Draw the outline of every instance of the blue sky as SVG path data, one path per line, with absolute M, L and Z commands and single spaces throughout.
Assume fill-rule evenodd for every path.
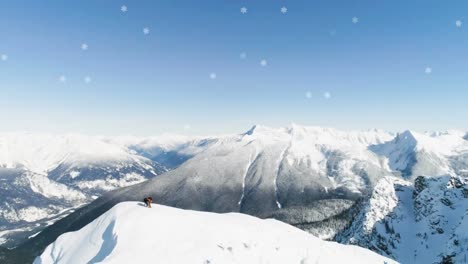
M 4 55 L 0 65 L 0 131 L 67 132 L 114 135 L 126 134 L 149 135 L 164 133 L 210 134 L 241 132 L 256 124 L 283 126 L 293 123 L 349 129 L 380 128 L 395 131 L 407 129 L 424 130 L 468 129 L 468 76 L 468 1 L 300 1 L 172 0 L 144 1 L 88 0 L 72 1 L 6 0 L 0 2 L 0 55 Z M 246 15 L 239 12 L 242 7 L 248 8 Z M 144 35 L 143 28 L 148 28 L 151 33 Z M 82 43 L 88 45 L 87 51 L 81 48 Z M 288 10 L 284 14 L 280 11 L 283 6 Z M 120 11 L 124 4 L 128 12 Z M 217 78 L 209 78 L 213 72 Z

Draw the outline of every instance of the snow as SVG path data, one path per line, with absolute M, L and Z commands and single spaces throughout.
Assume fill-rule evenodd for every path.
M 123 146 L 105 140 L 99 137 L 74 134 L 57 135 L 47 134 L 15 133 L 5 133 L 0 135 L 0 166 L 8 168 L 24 167 L 30 171 L 40 174 L 44 174 L 56 168 L 63 163 L 79 165 L 86 164 L 94 164 L 104 162 L 125 162 L 132 161 L 136 159 L 145 160 L 144 158 L 134 156 Z
M 238 213 L 218 214 L 185 210 L 156 205 L 149 209 L 136 202 L 125 202 L 117 205 L 78 231 L 63 234 L 35 260 L 34 264 L 61 263 L 180 263 L 397 263 L 389 259 L 362 248 L 323 241 L 305 232 L 276 220 L 263 220 Z
M 108 191 L 114 189 L 128 186 L 145 181 L 146 178 L 136 173 L 127 173 L 122 178 L 118 179 L 113 178 L 109 177 L 105 179 L 100 179 L 89 181 L 81 181 L 76 184 L 81 190 L 96 189 L 96 188 Z
M 29 222 L 34 222 L 41 219 L 48 217 L 50 213 L 50 210 L 47 210 L 43 208 L 39 208 L 34 206 L 28 206 L 28 207 L 18 210 L 17 215 L 18 213 L 18 218 L 24 221 Z
M 373 248 L 376 252 L 390 256 L 404 263 L 440 263 L 443 257 L 450 257 L 454 263 L 465 263 L 468 251 L 467 244 L 466 213 L 468 209 L 465 191 L 466 183 L 460 182 L 460 178 L 447 176 L 435 177 L 421 177 L 417 178 L 414 184 L 396 177 L 384 177 L 376 186 L 371 197 L 361 212 L 355 219 L 349 230 L 339 236 L 337 240 L 341 242 L 355 244 L 369 248 Z

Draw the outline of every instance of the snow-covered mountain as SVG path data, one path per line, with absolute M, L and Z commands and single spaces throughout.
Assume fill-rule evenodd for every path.
M 178 164 L 171 170 L 148 181 L 106 193 L 100 198 L 71 214 L 19 246 L 13 253 L 31 257 L 40 254 L 46 246 L 62 233 L 79 229 L 93 220 L 119 202 L 138 199 L 151 194 L 157 203 L 182 208 L 213 212 L 239 212 L 265 218 L 272 217 L 300 228 L 322 238 L 362 245 L 403 262 L 409 260 L 415 263 L 436 262 L 451 255 L 446 252 L 463 250 L 445 243 L 443 248 L 438 243 L 431 247 L 432 252 L 424 257 L 420 249 L 412 260 L 404 244 L 398 246 L 386 229 L 382 229 L 379 224 L 388 217 L 400 219 L 416 219 L 413 215 L 419 211 L 408 206 L 418 200 L 412 193 L 416 187 L 414 181 L 422 176 L 427 180 L 448 178 L 458 179 L 460 192 L 465 192 L 468 175 L 468 141 L 464 138 L 466 133 L 452 131 L 441 133 L 419 133 L 411 131 L 395 134 L 378 130 L 349 132 L 326 128 L 294 126 L 279 129 L 257 126 L 242 134 L 185 141 L 178 138 L 160 140 L 156 139 L 114 138 L 106 141 L 121 146 L 135 154 L 149 159 L 166 155 L 178 157 L 170 160 Z M 463 230 L 461 223 L 466 220 L 462 214 L 452 214 L 453 219 L 444 224 L 444 234 L 452 234 L 450 230 Z M 427 189 L 428 197 L 437 196 L 441 199 L 449 197 L 449 191 L 439 192 L 436 187 Z M 453 203 L 462 206 L 468 202 L 458 194 L 450 198 Z M 435 241 L 456 241 L 453 235 Z M 416 232 L 414 242 L 423 243 L 422 239 Z M 424 219 L 415 225 L 420 226 L 428 224 Z M 413 236 L 410 231 L 404 241 Z
M 0 244 L 7 246 L 14 246 L 17 241 L 36 233 L 46 226 L 71 212 L 75 208 L 92 201 L 106 191 L 127 186 L 144 181 L 175 167 L 190 157 L 196 151 L 197 141 L 186 137 L 165 136 L 158 139 L 126 138 L 109 138 L 78 135 L 55 135 L 20 133 L 0 134 L 0 191 L 2 199 L 0 203 Z M 156 148 L 159 152 L 156 156 L 155 152 Z
M 47 247 L 43 254 L 35 260 L 35 264 L 62 263 L 70 264 L 79 263 L 234 263 L 388 263 L 397 263 L 365 249 L 355 246 L 347 246 L 332 242 L 325 242 L 299 229 L 275 220 L 263 220 L 243 214 L 218 214 L 178 209 L 164 206 L 155 206 L 151 209 L 145 208 L 142 203 L 126 202 L 117 205 L 78 231 L 61 235 L 54 243 Z
M 351 224 L 350 228 L 337 237 L 337 241 L 344 243 L 355 244 L 371 249 L 381 254 L 386 255 L 405 263 L 432 263 L 446 261 L 443 263 L 468 263 L 468 234 L 466 225 L 468 220 L 468 182 L 466 177 L 453 177 L 449 176 L 433 177 L 418 176 L 414 183 L 393 177 L 387 177 L 381 180 L 363 209 Z

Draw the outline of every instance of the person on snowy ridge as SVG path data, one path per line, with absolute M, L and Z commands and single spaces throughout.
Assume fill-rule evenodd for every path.
M 146 207 L 151 208 L 151 204 L 153 200 L 152 197 L 147 197 L 143 199 L 144 202 Z

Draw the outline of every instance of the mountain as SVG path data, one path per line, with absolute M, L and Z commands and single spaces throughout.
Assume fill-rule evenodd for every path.
M 418 176 L 414 183 L 393 177 L 383 178 L 376 187 L 371 197 L 364 208 L 355 219 L 350 228 L 337 237 L 337 241 L 347 244 L 354 244 L 371 249 L 376 252 L 397 259 L 403 263 L 431 263 L 435 260 L 446 263 L 467 263 L 468 257 L 468 232 L 466 232 L 466 224 L 468 220 L 468 182 L 466 177 L 453 177 L 449 176 L 433 177 Z
M 395 134 L 377 130 L 363 131 L 340 131 L 335 129 L 292 125 L 280 129 L 256 126 L 242 134 L 195 140 L 178 145 L 177 153 L 188 153 L 189 158 L 170 171 L 144 182 L 105 193 L 99 198 L 58 221 L 5 255 L 25 257 L 29 260 L 38 255 L 61 234 L 80 229 L 120 202 L 141 200 L 145 196 L 151 195 L 157 203 L 180 208 L 222 213 L 239 212 L 263 218 L 274 218 L 303 229 L 321 238 L 362 245 L 397 260 L 406 261 L 409 257 L 404 244 L 398 246 L 384 224 L 383 230 L 380 224 L 388 217 L 411 219 L 417 210 L 409 206 L 417 201 L 411 198 L 417 179 L 458 179 L 460 188 L 456 195 L 449 199 L 455 204 L 467 204 L 465 199 L 458 192 L 464 193 L 468 171 L 468 141 L 464 139 L 464 133 L 419 133 L 411 131 Z M 425 258 L 421 250 L 411 261 L 415 263 L 437 262 L 451 255 L 439 243 L 427 247 L 434 252 Z M 465 221 L 461 214 L 451 214 L 455 217 L 443 227 L 445 235 L 452 229 L 462 230 L 461 224 Z M 442 199 L 449 195 L 448 191 L 440 193 L 438 187 L 428 188 L 428 197 L 437 196 Z M 139 152 L 150 156 L 158 151 L 158 147 L 138 147 Z M 410 237 L 419 243 L 424 243 L 424 239 L 408 230 L 406 240 Z M 421 221 L 414 226 L 427 225 L 427 221 Z M 399 235 L 401 239 L 406 230 L 401 230 Z M 397 198 L 387 199 L 387 194 Z M 393 178 L 401 182 L 395 185 Z M 463 249 L 452 247 L 457 252 Z M 389 236 L 393 239 L 382 239 Z
M 35 264 L 60 263 L 191 263 L 331 263 L 396 263 L 389 259 L 378 255 L 368 250 L 354 246 L 346 246 L 331 242 L 325 242 L 301 230 L 275 220 L 263 220 L 243 214 L 232 213 L 228 214 L 218 214 L 178 209 L 164 206 L 155 206 L 150 209 L 144 207 L 141 203 L 127 202 L 118 204 L 95 220 L 78 231 L 61 235 L 54 243 L 48 246 L 42 255 L 35 260 Z
M 193 155 L 198 145 L 197 141 L 186 137 L 169 136 L 161 137 L 156 140 L 149 138 L 114 138 L 96 137 L 72 134 L 68 135 L 56 135 L 21 133 L 0 134 L 0 191 L 2 200 L 0 204 L 0 244 L 10 247 L 16 246 L 18 242 L 35 234 L 47 226 L 81 206 L 90 202 L 109 190 L 127 186 L 147 180 L 175 167 Z

